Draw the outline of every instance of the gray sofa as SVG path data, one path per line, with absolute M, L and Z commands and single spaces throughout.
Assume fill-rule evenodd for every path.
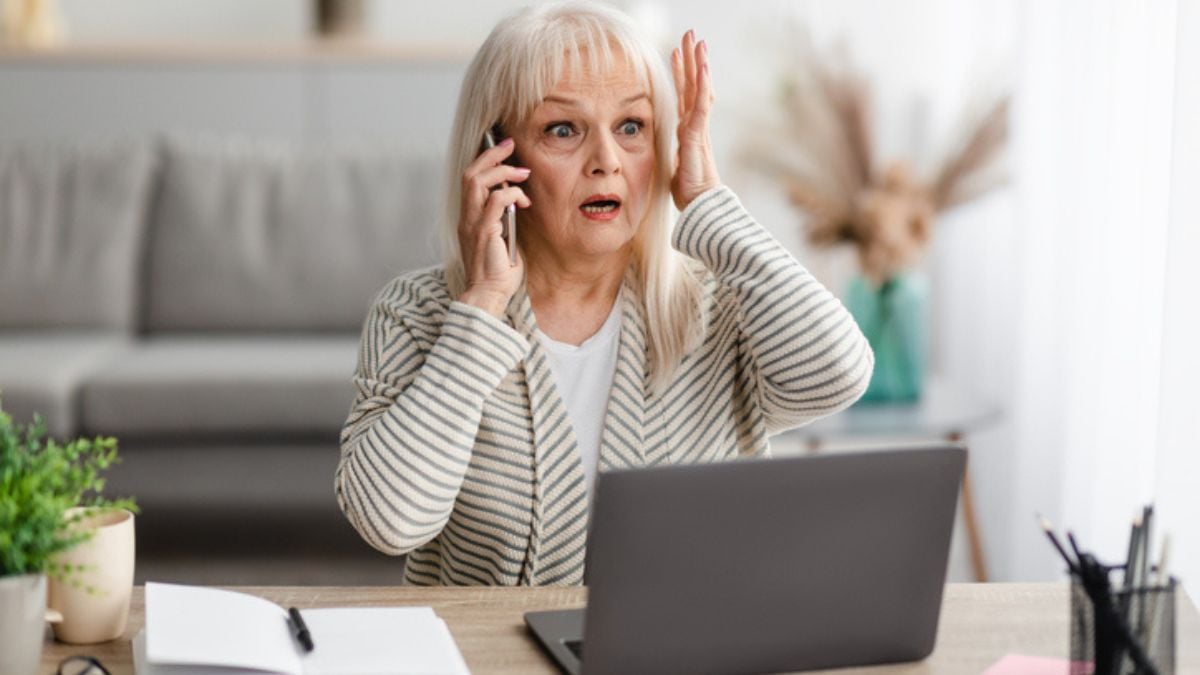
M 144 510 L 139 522 L 139 553 L 152 550 L 319 551 L 374 555 L 341 518 L 333 499 L 332 477 L 338 454 L 337 435 L 354 396 L 351 382 L 362 321 L 372 297 L 388 280 L 407 269 L 435 263 L 440 164 L 429 150 L 374 144 L 304 147 L 229 139 L 178 136 L 69 145 L 34 143 L 0 146 L 0 396 L 7 411 L 21 421 L 40 411 L 54 437 L 106 434 L 119 438 L 123 463 L 111 473 L 108 494 L 135 494 Z

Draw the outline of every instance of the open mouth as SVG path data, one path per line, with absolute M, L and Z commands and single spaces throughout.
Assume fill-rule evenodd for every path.
M 585 204 L 581 207 L 586 213 L 604 213 L 612 211 L 619 207 L 619 202 L 605 200 L 603 201 Z
M 615 214 L 619 209 L 621 205 L 620 199 L 615 195 L 594 195 L 580 205 L 580 209 L 586 216 L 602 216 Z

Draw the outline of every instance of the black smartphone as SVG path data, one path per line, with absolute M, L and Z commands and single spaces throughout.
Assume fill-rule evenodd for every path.
M 515 266 L 517 262 L 516 255 L 515 205 L 511 204 L 505 208 L 503 220 L 504 224 L 503 236 L 509 252 L 510 266 Z M 483 141 L 481 145 L 481 152 L 496 146 L 498 139 L 504 138 L 499 124 L 497 123 L 484 133 Z M 507 188 L 509 184 L 505 181 L 501 183 L 500 187 Z M 512 163 L 506 160 L 506 164 Z

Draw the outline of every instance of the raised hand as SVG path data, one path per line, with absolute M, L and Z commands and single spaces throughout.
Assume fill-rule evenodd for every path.
M 715 164 L 709 130 L 709 115 L 712 103 L 715 99 L 709 67 L 707 46 L 704 41 L 696 42 L 693 29 L 683 35 L 681 46 L 672 51 L 671 64 L 677 95 L 679 117 L 677 131 L 678 147 L 671 185 L 672 195 L 677 208 L 682 211 L 696 196 L 721 183 Z

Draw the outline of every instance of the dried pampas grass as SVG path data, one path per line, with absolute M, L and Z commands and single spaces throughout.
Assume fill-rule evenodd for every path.
M 794 65 L 782 78 L 775 121 L 758 120 L 742 144 L 739 159 L 742 164 L 781 183 L 791 203 L 806 213 L 805 236 L 811 244 L 822 247 L 848 243 L 856 247 L 862 274 L 878 285 L 915 263 L 927 247 L 936 215 L 980 197 L 1006 180 L 999 165 L 1008 137 L 1009 96 L 999 96 L 965 124 L 961 138 L 935 167 L 930 178 L 922 180 L 907 161 L 894 161 L 881 168 L 871 131 L 872 115 L 869 87 L 864 76 L 853 69 L 843 48 L 822 59 L 811 47 L 805 37 L 792 41 Z

